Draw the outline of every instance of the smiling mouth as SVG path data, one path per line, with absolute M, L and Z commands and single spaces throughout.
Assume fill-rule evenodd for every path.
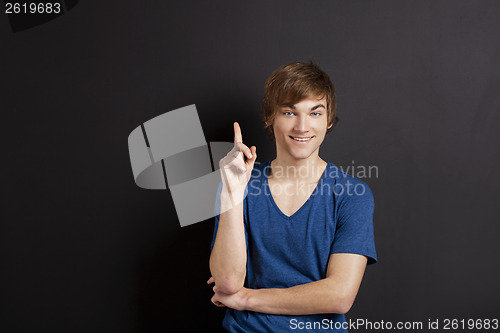
M 297 142 L 307 142 L 315 136 L 309 137 L 297 137 L 289 136 L 291 139 Z

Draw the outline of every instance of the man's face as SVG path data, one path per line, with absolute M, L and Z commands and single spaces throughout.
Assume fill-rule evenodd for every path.
M 320 146 L 324 139 L 326 132 L 332 125 L 328 126 L 328 122 L 326 98 L 319 99 L 314 97 L 309 97 L 293 105 L 279 107 L 273 123 L 273 127 L 278 154 L 286 158 L 290 157 L 293 159 L 306 159 L 312 156 L 318 156 Z

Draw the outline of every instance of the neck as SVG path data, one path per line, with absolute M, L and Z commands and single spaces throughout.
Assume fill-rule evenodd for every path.
M 317 180 L 323 172 L 327 163 L 321 159 L 318 155 L 312 155 L 306 159 L 295 159 L 289 156 L 283 157 L 278 154 L 276 158 L 271 161 L 271 167 L 272 177 L 281 181 L 295 180 L 293 181 L 302 180 L 306 181 L 313 180 Z

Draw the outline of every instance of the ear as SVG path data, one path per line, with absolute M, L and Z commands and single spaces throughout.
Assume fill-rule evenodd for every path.
M 329 129 L 333 126 L 333 123 L 331 124 L 326 128 Z

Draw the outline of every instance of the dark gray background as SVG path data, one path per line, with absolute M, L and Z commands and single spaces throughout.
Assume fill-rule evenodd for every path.
M 260 110 L 264 82 L 274 69 L 293 60 L 315 60 L 331 77 L 337 89 L 340 122 L 336 130 L 327 137 L 321 149 L 322 158 L 337 165 L 378 165 L 379 178 L 365 179 L 375 195 L 374 224 L 379 263 L 367 269 L 358 297 L 348 317 L 378 321 L 499 318 L 500 303 L 498 222 L 500 142 L 500 1 L 282 1 L 250 2 L 222 1 L 86 1 L 51 22 L 13 34 L 5 14 L 0 13 L 0 34 L 2 138 L 2 203 L 0 231 L 1 303 L 0 331 L 8 332 L 196 332 L 219 330 L 224 311 L 210 304 L 211 290 L 205 283 L 209 277 L 208 260 L 214 219 L 180 229 L 169 191 L 147 191 L 134 184 L 128 153 L 127 136 L 135 127 L 157 115 L 190 104 L 196 103 L 207 141 L 232 141 L 232 121 L 240 122 L 245 143 L 257 146 L 261 163 L 274 157 L 274 147 L 264 133 Z

